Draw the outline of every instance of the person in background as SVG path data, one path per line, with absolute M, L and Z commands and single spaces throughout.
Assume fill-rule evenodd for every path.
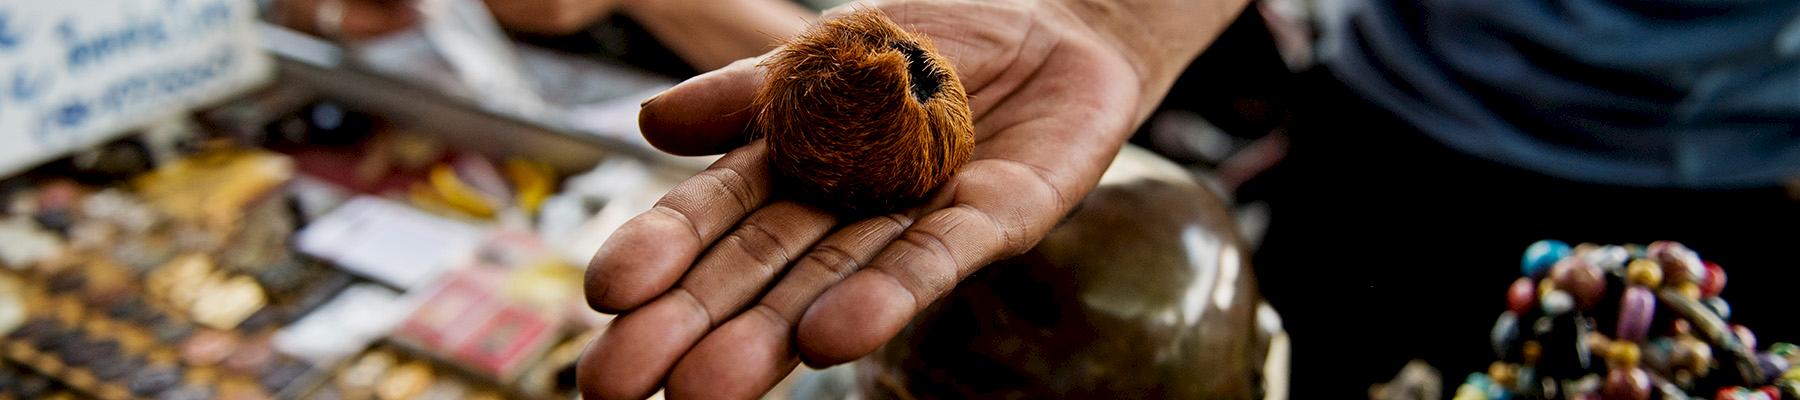
M 1325 16 L 1320 67 L 1295 77 L 1287 157 L 1273 169 L 1244 185 L 1239 199 L 1266 202 L 1271 212 L 1268 231 L 1254 259 L 1264 293 L 1281 312 L 1294 342 L 1294 398 L 1361 398 L 1366 385 L 1391 378 L 1410 359 L 1424 359 L 1438 368 L 1451 386 L 1495 359 L 1487 334 L 1507 304 L 1503 293 L 1520 274 L 1520 254 L 1537 239 L 1616 244 L 1679 240 L 1730 274 L 1723 296 L 1733 308 L 1731 321 L 1752 328 L 1763 344 L 1800 340 L 1794 295 L 1800 272 L 1786 249 L 1800 242 L 1800 203 L 1782 185 L 1800 176 L 1800 2 L 1781 0 L 1709 1 L 1515 0 L 1363 0 L 1338 2 L 1341 13 Z
M 790 0 L 483 0 L 498 22 L 512 33 L 553 44 L 569 42 L 568 37 L 607 21 L 626 31 L 624 41 L 641 40 L 634 33 L 640 30 L 654 37 L 657 45 L 632 47 L 653 47 L 655 54 L 665 48 L 692 70 L 669 65 L 656 54 L 641 57 L 649 68 L 676 75 L 684 75 L 719 68 L 735 60 L 760 54 L 804 29 L 816 16 L 816 12 Z M 278 0 L 273 14 L 276 23 L 340 40 L 355 40 L 372 38 L 412 27 L 418 17 L 409 0 Z M 578 40 L 578 44 L 558 46 L 583 51 L 598 51 L 606 45 Z

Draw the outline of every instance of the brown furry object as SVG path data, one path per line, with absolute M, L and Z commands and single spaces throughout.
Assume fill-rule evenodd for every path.
M 948 61 L 940 57 L 929 39 L 904 31 L 879 11 L 866 9 L 825 21 L 799 36 L 765 61 L 768 80 L 757 94 L 756 103 L 761 109 L 754 121 L 754 134 L 765 137 L 770 148 L 770 164 L 781 192 L 837 213 L 868 214 L 891 212 L 917 203 L 950 177 L 955 170 L 969 160 L 974 147 L 974 132 L 965 92 Z

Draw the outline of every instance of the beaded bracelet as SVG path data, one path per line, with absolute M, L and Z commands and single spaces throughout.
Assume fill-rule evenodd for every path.
M 1506 290 L 1508 310 L 1500 314 L 1490 335 L 1497 359 L 1486 372 L 1472 373 L 1454 394 L 1456 400 L 1545 399 L 1677 399 L 1706 398 L 1692 393 L 1714 393 L 1715 399 L 1800 399 L 1800 368 L 1789 368 L 1800 361 L 1800 346 L 1778 342 L 1759 353 L 1754 335 L 1742 325 L 1729 325 L 1730 307 L 1719 295 L 1727 279 L 1720 265 L 1702 260 L 1698 254 L 1677 242 L 1659 241 L 1646 246 L 1581 244 L 1572 248 L 1560 241 L 1543 240 L 1526 247 L 1521 263 L 1523 275 Z

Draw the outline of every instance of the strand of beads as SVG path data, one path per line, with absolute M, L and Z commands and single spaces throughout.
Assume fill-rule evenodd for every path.
M 1549 399 L 1674 399 L 1707 398 L 1693 393 L 1710 393 L 1719 400 L 1800 399 L 1800 368 L 1789 367 L 1800 362 L 1800 346 L 1777 342 L 1758 354 L 1756 339 L 1747 327 L 1727 324 L 1732 309 L 1720 296 L 1727 282 L 1724 270 L 1681 244 L 1664 240 L 1646 246 L 1580 245 L 1572 247 L 1560 241 L 1544 240 L 1528 246 L 1521 260 L 1522 275 L 1506 291 L 1507 308 L 1496 321 L 1490 337 L 1498 360 L 1485 372 L 1472 373 L 1454 394 L 1456 400 Z

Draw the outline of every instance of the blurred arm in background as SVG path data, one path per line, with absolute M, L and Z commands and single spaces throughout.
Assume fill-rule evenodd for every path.
M 619 12 L 637 21 L 688 63 L 700 71 L 716 69 L 736 60 L 760 54 L 808 26 L 817 13 L 788 0 L 484 0 L 497 21 L 506 29 L 533 34 L 558 35 L 574 33 L 590 26 L 605 16 Z M 418 16 L 408 0 L 279 0 L 276 8 L 276 23 L 339 40 L 366 39 L 403 30 L 417 23 Z

